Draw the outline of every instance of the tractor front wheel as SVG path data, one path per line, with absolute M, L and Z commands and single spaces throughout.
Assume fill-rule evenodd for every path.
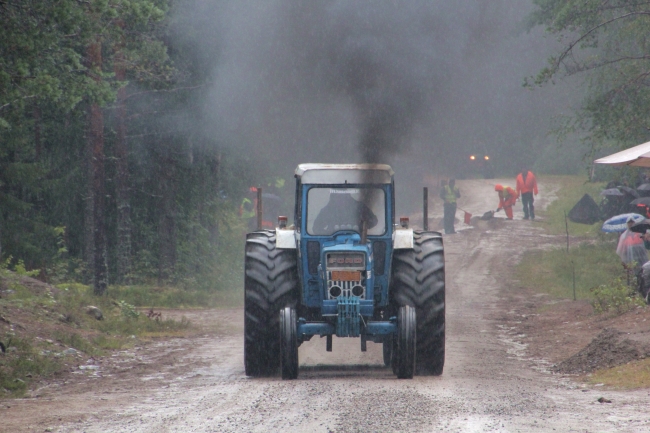
M 297 320 L 296 309 L 287 307 L 280 311 L 280 343 L 282 379 L 288 380 L 297 378 L 299 361 L 298 354 L 297 329 Z
M 397 350 L 394 355 L 396 358 L 396 374 L 399 379 L 412 379 L 415 371 L 416 357 L 416 329 L 417 325 L 416 318 L 416 312 L 414 308 L 409 306 L 401 306 L 398 312 L 397 335 Z

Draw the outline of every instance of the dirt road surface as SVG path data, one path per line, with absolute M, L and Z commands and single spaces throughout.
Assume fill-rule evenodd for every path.
M 412 380 L 398 380 L 382 364 L 381 346 L 368 342 L 368 352 L 360 352 L 358 339 L 334 339 L 334 353 L 326 353 L 324 339 L 315 338 L 300 347 L 301 368 L 298 381 L 283 381 L 279 378 L 247 379 L 243 369 L 243 313 L 242 309 L 184 312 L 188 319 L 205 328 L 205 335 L 150 344 L 84 365 L 61 380 L 49 382 L 25 399 L 2 402 L 0 431 L 18 432 L 409 432 L 650 432 L 649 391 L 600 392 L 601 388 L 579 385 L 569 379 L 548 372 L 548 361 L 528 357 L 526 347 L 498 318 L 503 315 L 499 294 L 510 267 L 526 249 L 558 241 L 542 234 L 543 221 L 523 221 L 519 203 L 513 221 L 498 220 L 463 229 L 458 234 L 445 236 L 447 284 L 447 348 L 444 374 L 439 377 L 417 377 Z M 492 186 L 499 181 L 470 180 L 457 182 L 463 195 L 458 207 L 477 215 L 496 207 L 497 199 Z M 551 202 L 558 185 L 542 182 L 536 204 L 539 210 Z M 613 403 L 603 405 L 596 400 L 603 394 Z M 442 215 L 433 212 L 433 221 Z

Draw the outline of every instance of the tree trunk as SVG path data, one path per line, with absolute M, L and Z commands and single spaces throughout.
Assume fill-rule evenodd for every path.
M 126 114 L 126 89 L 123 87 L 118 90 L 116 112 L 116 141 L 115 146 L 116 168 L 116 177 L 115 181 L 116 187 L 117 219 L 117 278 L 120 283 L 129 283 L 128 278 L 131 268 L 131 234 L 132 228 L 130 215 L 131 213 L 129 189 L 128 153 L 126 141 L 126 126 L 125 122 Z M 117 51 L 115 58 L 114 72 L 116 80 L 125 81 L 125 67 L 122 51 Z
M 41 111 L 38 105 L 34 104 L 33 108 L 34 130 L 35 152 L 35 160 L 39 162 L 42 151 L 41 127 L 42 129 Z
M 93 164 L 93 150 L 90 141 L 90 133 L 87 138 L 88 142 L 85 151 L 84 159 L 86 172 L 86 194 L 84 206 L 84 258 L 85 268 L 84 279 L 86 284 L 94 285 L 94 260 L 95 256 L 94 247 L 94 205 Z
M 220 181 L 221 161 L 221 152 L 218 152 L 214 161 L 211 168 L 212 173 L 214 181 L 214 187 L 217 193 L 217 200 L 220 200 L 220 194 L 221 185 Z M 208 218 L 211 223 L 208 228 L 210 235 L 210 242 L 211 246 L 215 247 L 218 245 L 219 235 L 219 220 L 212 218 Z M 206 191 L 206 197 L 208 194 Z
M 104 151 L 104 142 L 103 129 L 104 125 L 102 108 L 98 104 L 91 102 L 89 108 L 89 124 L 88 145 L 92 153 L 92 172 L 93 208 L 94 248 L 93 277 L 94 295 L 105 295 L 108 284 L 108 277 L 105 224 L 104 216 L 105 190 Z M 102 65 L 101 43 L 94 43 L 89 46 L 87 55 L 89 60 L 91 75 L 94 70 L 100 70 Z M 101 80 L 100 76 L 94 74 L 93 78 L 97 81 Z
M 159 249 L 159 273 L 158 278 L 160 284 L 168 280 L 173 276 L 177 257 L 176 250 L 176 215 L 177 211 L 176 206 L 176 190 L 175 167 L 173 160 L 169 158 L 161 158 L 159 165 L 159 182 L 161 199 L 160 206 L 158 227 Z

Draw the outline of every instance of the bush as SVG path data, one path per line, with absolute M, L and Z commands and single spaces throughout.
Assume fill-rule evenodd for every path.
M 635 308 L 645 306 L 644 300 L 640 297 L 635 289 L 636 285 L 634 281 L 629 286 L 624 278 L 616 278 L 608 284 L 600 285 L 591 289 L 593 295 L 592 306 L 597 314 L 608 312 L 612 312 L 616 315 L 620 315 Z

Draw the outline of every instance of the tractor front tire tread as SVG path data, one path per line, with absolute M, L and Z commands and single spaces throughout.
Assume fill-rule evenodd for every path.
M 297 335 L 297 320 L 295 308 L 286 307 L 280 311 L 280 333 L 279 337 L 280 341 L 281 371 L 283 380 L 290 380 L 298 378 L 299 361 Z
M 417 322 L 415 308 L 407 305 L 400 307 L 398 312 L 397 335 L 397 350 L 394 355 L 396 358 L 396 374 L 399 379 L 412 379 L 415 371 L 416 363 Z

